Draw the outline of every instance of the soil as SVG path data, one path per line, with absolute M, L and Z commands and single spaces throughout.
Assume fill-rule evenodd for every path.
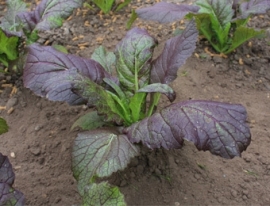
M 133 159 L 125 170 L 113 174 L 109 181 L 113 184 L 119 186 L 121 191 L 125 196 L 127 205 L 270 205 L 270 158 L 269 154 L 270 142 L 270 75 L 269 64 L 270 56 L 269 38 L 254 39 L 242 46 L 226 58 L 209 55 L 204 49 L 209 46 L 205 40 L 201 39 L 195 52 L 179 70 L 178 77 L 172 85 L 178 95 L 176 101 L 192 99 L 211 100 L 241 104 L 246 107 L 253 140 L 241 157 L 228 160 L 212 155 L 208 152 L 200 152 L 191 144 L 187 142 L 182 149 L 169 151 L 161 149 L 155 150 L 144 149 L 141 155 Z M 8 156 L 15 169 L 16 179 L 14 186 L 26 195 L 26 205 L 80 205 L 80 200 L 76 183 L 71 171 L 71 154 L 72 144 L 78 131 L 70 131 L 70 127 L 78 117 L 87 112 L 86 106 L 78 106 L 72 107 L 64 103 L 52 102 L 36 96 L 30 91 L 22 86 L 22 80 L 15 75 L 0 75 L 2 92 L 0 102 L 1 107 L 7 105 L 7 110 L 2 110 L 1 114 L 7 121 L 10 128 L 8 133 L 1 135 L 0 140 L 0 152 Z M 61 28 L 42 33 L 39 43 L 46 45 L 59 44 L 64 46 L 72 53 L 89 58 L 96 47 L 103 45 L 111 51 L 126 32 L 125 25 L 130 15 L 131 9 L 152 4 L 152 1 L 135 1 L 117 14 L 99 15 L 98 10 L 81 9 L 74 12 L 71 19 L 67 20 Z M 157 38 L 160 43 L 156 55 L 160 54 L 164 41 L 172 36 L 175 28 L 183 27 L 185 23 L 178 22 L 174 24 L 161 25 L 156 23 L 137 20 L 133 26 L 140 26 L 148 29 L 149 33 Z M 249 24 L 254 27 L 269 28 L 270 15 L 255 16 Z M 18 89 L 17 93 L 10 96 L 12 87 L 4 87 L 6 82 L 15 85 Z M 5 9 L 5 5 L 2 0 L 0 6 L 1 16 Z M 162 105 L 168 103 L 164 97 Z M 10 107 L 14 109 L 11 113 Z

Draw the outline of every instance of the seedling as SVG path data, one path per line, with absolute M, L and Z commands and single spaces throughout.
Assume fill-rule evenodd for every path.
M 197 0 L 194 5 L 179 4 L 165 2 L 161 2 L 149 7 L 136 10 L 138 17 L 147 20 L 157 21 L 161 23 L 167 23 L 182 19 L 186 17 L 190 19 L 195 18 L 198 30 L 210 43 L 217 52 L 224 54 L 228 54 L 253 37 L 259 37 L 264 34 L 264 30 L 258 30 L 248 27 L 247 24 L 250 19 L 253 15 L 266 13 L 270 8 L 270 0 L 259 0 L 241 1 L 242 3 L 238 0 Z
M 62 26 L 62 21 L 66 18 L 72 13 L 73 9 L 78 7 L 82 4 L 82 0 L 61 0 L 57 1 L 53 0 L 42 0 L 38 6 L 32 11 L 28 11 L 26 3 L 20 0 L 7 0 L 7 11 L 1 22 L 0 27 L 0 60 L 5 66 L 9 66 L 12 62 L 23 56 L 24 52 L 23 40 L 28 44 L 38 41 L 38 32 L 41 31 L 48 30 Z M 22 48 L 18 47 L 22 45 Z
M 113 173 L 126 168 L 131 158 L 140 154 L 140 147 L 143 145 L 151 149 L 162 147 L 166 149 L 178 149 L 182 147 L 185 139 L 194 143 L 198 150 L 209 150 L 212 154 L 227 158 L 232 158 L 236 156 L 240 156 L 250 143 L 251 139 L 249 128 L 246 122 L 246 110 L 242 105 L 200 100 L 194 100 L 174 103 L 157 111 L 158 104 L 161 94 L 165 94 L 172 103 L 175 99 L 176 94 L 169 84 L 176 79 L 178 69 L 194 51 L 198 34 L 195 22 L 191 21 L 181 35 L 168 39 L 160 56 L 153 60 L 152 55 L 157 42 L 146 30 L 138 28 L 131 29 L 122 40 L 117 44 L 115 52 L 108 52 L 102 46 L 95 50 L 90 60 L 70 54 L 64 54 L 51 47 L 34 44 L 29 46 L 23 77 L 25 87 L 29 88 L 36 94 L 54 101 L 63 101 L 72 105 L 85 104 L 96 109 L 79 120 L 74 124 L 88 130 L 79 133 L 74 143 L 72 155 L 72 167 L 74 176 L 78 182 L 78 189 L 83 201 L 83 205 L 125 205 L 124 197 L 117 188 L 99 179 L 109 176 Z

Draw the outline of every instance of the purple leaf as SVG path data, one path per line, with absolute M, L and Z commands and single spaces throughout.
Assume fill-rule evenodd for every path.
M 20 206 L 24 205 L 25 200 L 24 196 L 20 191 L 16 190 L 13 188 L 12 187 L 13 184 L 15 179 L 15 175 L 13 171 L 12 166 L 8 159 L 8 157 L 3 155 L 0 152 L 0 205 L 13 205 Z
M 8 185 L 12 185 L 14 181 L 15 177 L 15 175 L 13 171 L 12 166 L 8 159 L 8 157 L 3 155 L 0 152 L 0 182 L 10 184 Z
M 82 0 L 57 0 L 59 1 L 53 0 L 42 0 L 40 4 L 38 5 L 34 11 L 28 12 L 22 12 L 18 14 L 18 15 L 22 21 L 25 25 L 25 29 L 29 31 L 33 31 L 34 29 L 41 30 L 50 30 L 50 29 L 58 27 L 62 25 L 62 20 L 66 18 L 71 15 L 73 9 L 80 7 L 82 3 Z
M 182 5 L 173 4 L 175 3 L 159 2 L 161 3 L 157 3 L 153 6 L 147 7 L 148 8 L 137 9 L 136 12 L 139 18 L 141 18 L 146 20 L 150 20 L 157 21 L 161 23 L 169 23 L 174 21 L 183 19 L 188 13 L 197 13 L 199 9 L 199 7 L 197 6 L 181 4 Z
M 270 8 L 270 0 L 251 0 L 247 2 L 243 2 L 240 6 L 241 17 L 240 18 L 244 19 L 248 17 L 249 15 L 254 14 L 263 14 L 267 12 Z
M 106 129 L 99 129 L 95 130 L 91 130 L 86 132 L 79 133 L 74 143 L 72 155 L 72 168 L 74 176 L 78 181 L 79 194 L 84 194 L 84 189 L 90 182 L 93 176 L 106 177 L 110 176 L 114 172 L 124 169 L 130 161 L 131 158 L 139 154 L 139 147 L 131 143 L 125 135 L 119 134 L 115 131 L 110 130 Z
M 9 206 L 7 205 L 14 206 L 23 206 L 25 202 L 25 198 L 23 194 L 23 193 L 19 192 L 21 191 L 16 190 L 9 185 L 10 184 L 2 183 L 0 181 L 0 205 L 3 206 Z
M 181 148 L 184 139 L 192 141 L 199 150 L 208 150 L 213 154 L 226 158 L 232 158 L 236 156 L 240 156 L 242 151 L 244 151 L 250 143 L 251 139 L 251 136 L 248 125 L 245 123 L 247 114 L 245 108 L 241 105 L 223 103 L 206 101 L 187 101 L 173 104 L 156 113 L 150 117 L 144 119 L 140 122 L 134 124 L 127 128 L 124 132 L 133 143 L 141 142 L 145 145 L 152 149 L 163 147 L 166 149 Z
M 195 21 L 192 20 L 187 26 L 181 35 L 175 37 L 168 40 L 167 41 L 163 50 L 163 51 L 159 57 L 153 61 L 152 65 L 151 76 L 151 80 L 150 78 L 151 83 L 160 83 L 167 84 L 173 81 L 177 76 L 177 72 L 180 66 L 184 64 L 187 58 L 191 56 L 196 47 L 196 43 L 198 35 L 198 30 L 197 32 Z
M 78 95 L 72 92 L 73 86 L 73 79 L 80 75 L 87 77 L 98 84 L 102 83 L 103 78 L 110 76 L 103 68 L 100 64 L 93 60 L 89 59 L 85 59 L 69 54 L 65 54 L 58 51 L 51 47 L 40 46 L 36 44 L 32 44 L 32 45 L 28 47 L 28 55 L 27 57 L 23 76 L 24 86 L 32 90 L 36 94 L 43 97 L 47 97 L 49 100 L 56 101 L 65 101 L 72 105 L 81 103 L 85 100 Z
M 169 85 L 165 84 L 157 83 L 153 83 L 155 84 L 151 84 L 144 87 L 138 90 L 137 92 L 138 92 L 155 93 L 157 93 L 155 92 L 161 93 L 166 95 L 170 101 L 171 102 L 173 102 L 174 101 L 176 97 L 176 93 L 174 91 Z
M 132 93 L 128 95 L 131 96 L 140 88 L 144 86 L 149 83 L 150 63 L 152 56 L 153 50 L 156 45 L 156 40 L 150 36 L 146 30 L 135 27 L 129 31 L 123 39 L 117 45 L 115 54 L 117 58 L 116 64 L 117 72 L 121 85 L 125 88 L 127 93 Z

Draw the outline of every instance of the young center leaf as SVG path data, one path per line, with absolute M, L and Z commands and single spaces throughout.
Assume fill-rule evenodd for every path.
M 13 171 L 12 166 L 8 159 L 8 157 L 3 155 L 0 152 L 0 205 L 21 206 L 23 206 L 25 202 L 25 199 L 23 194 L 19 191 L 13 188 L 12 187 L 13 184 L 15 179 L 15 175 Z
M 107 182 L 102 182 L 98 184 L 94 183 L 88 186 L 87 185 L 87 190 L 83 197 L 83 205 L 88 206 L 95 206 L 99 205 L 106 206 L 126 206 L 125 199 L 124 201 L 124 196 L 117 187 L 109 185 Z
M 62 24 L 63 19 L 64 19 L 71 15 L 73 9 L 80 7 L 82 4 L 82 0 L 42 0 L 35 10 L 30 12 L 22 12 L 18 14 L 19 17 L 24 24 L 24 29 L 29 32 L 33 31 L 34 29 L 39 30 L 49 30 L 61 26 Z
M 270 8 L 270 1 L 268 0 L 249 0 L 251 1 L 241 3 L 240 6 L 240 11 L 241 15 L 240 18 L 244 19 L 249 17 L 252 14 L 263 14 L 267 12 Z
M 149 80 L 150 62 L 152 57 L 154 47 L 156 43 L 155 39 L 148 34 L 146 30 L 141 29 L 137 28 L 134 28 L 130 30 L 122 40 L 116 47 L 116 54 L 117 60 L 116 64 L 117 72 L 120 83 L 125 90 L 128 96 L 132 96 L 137 90 L 147 84 Z
M 78 76 L 82 75 L 88 78 L 95 83 L 100 84 L 103 82 L 103 78 L 110 76 L 103 68 L 99 63 L 93 60 L 89 59 L 84 59 L 75 55 L 67 54 L 58 51 L 51 47 L 40 46 L 36 44 L 32 44 L 32 45 L 28 47 L 28 53 L 24 70 L 23 79 L 25 87 L 29 88 L 37 95 L 44 97 L 46 96 L 49 100 L 56 101 L 65 101 L 72 105 L 81 103 L 86 100 L 80 96 L 72 91 L 73 87 L 74 80 Z
M 131 143 L 125 135 L 118 134 L 114 131 L 103 129 L 98 129 L 80 133 L 79 133 L 74 143 L 72 155 L 72 168 L 74 176 L 78 181 L 78 186 L 79 192 L 82 196 L 85 192 L 85 187 L 91 183 L 93 177 L 97 176 L 100 177 L 109 177 L 112 173 L 125 168 L 129 162 L 131 158 L 139 154 L 139 148 Z
M 198 31 L 197 31 L 195 22 L 192 20 L 187 26 L 185 30 L 183 31 L 181 35 L 172 38 L 167 40 L 164 48 L 160 56 L 152 62 L 151 76 L 150 83 L 157 83 L 168 84 L 176 79 L 178 70 L 185 62 L 187 58 L 191 56 L 196 47 L 196 43 L 198 35 Z
M 146 118 L 141 121 L 130 126 L 123 132 L 127 135 L 131 142 L 141 142 L 148 147 L 152 149 L 162 147 L 166 149 L 181 148 L 184 139 L 191 141 L 194 143 L 198 150 L 208 150 L 213 154 L 226 158 L 232 158 L 236 156 L 240 156 L 242 151 L 244 151 L 250 143 L 251 139 L 251 135 L 248 126 L 245 122 L 247 117 L 245 107 L 238 105 L 217 102 L 203 101 L 187 101 L 173 104 L 156 113 L 150 117 Z
M 157 3 L 153 6 L 148 7 L 135 10 L 138 16 L 138 17 L 146 20 L 150 20 L 157 21 L 161 23 L 169 23 L 174 21 L 183 19 L 188 13 L 197 13 L 200 7 L 196 6 L 190 5 L 185 5 L 183 4 L 179 5 L 172 3 L 164 2 L 160 2 L 158 3 Z

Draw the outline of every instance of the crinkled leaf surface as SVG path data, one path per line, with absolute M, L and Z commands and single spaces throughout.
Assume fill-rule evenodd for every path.
M 252 38 L 263 34 L 264 32 L 264 30 L 256 30 L 252 28 L 244 27 L 246 26 L 241 26 L 237 27 L 234 33 L 231 44 L 229 50 L 225 53 L 229 53 L 231 52 L 241 45 L 247 41 Z
M 215 0 L 210 1 L 208 0 L 199 0 L 195 3 L 201 7 L 199 11 L 200 15 L 196 16 L 197 24 L 199 30 L 208 40 L 217 51 L 223 53 L 228 49 L 228 39 L 231 26 L 231 21 L 234 14 L 232 7 L 233 1 Z M 202 21 L 199 24 L 198 21 Z
M 115 54 L 112 52 L 107 52 L 105 48 L 102 46 L 101 46 L 96 49 L 95 48 L 93 55 L 92 53 L 91 59 L 92 59 L 100 63 L 103 67 L 108 73 L 112 74 L 113 68 L 112 70 L 112 65 L 115 63 L 116 59 Z
M 20 21 L 17 16 L 17 14 L 21 12 L 25 12 L 27 10 L 26 5 L 27 4 L 20 0 L 7 0 L 7 12 L 1 21 L 0 27 L 2 27 L 6 32 L 10 32 L 14 35 L 17 36 L 21 36 L 21 28 L 22 26 Z
M 7 59 L 10 60 L 14 60 L 18 57 L 17 44 L 18 46 L 19 37 L 15 36 L 10 36 L 6 35 L 4 31 L 0 28 L 0 54 L 5 54 Z
M 28 54 L 25 65 L 23 77 L 24 82 L 24 86 L 30 89 L 37 95 L 44 97 L 46 96 L 49 100 L 56 101 L 65 101 L 72 105 L 81 103 L 86 100 L 72 91 L 73 87 L 73 80 L 77 78 L 78 75 L 82 75 L 90 79 L 98 84 L 102 82 L 103 78 L 110 76 L 102 67 L 99 63 L 93 60 L 89 59 L 84 59 L 75 55 L 67 54 L 58 51 L 51 47 L 40 46 L 36 44 L 32 44 L 28 49 Z
M 133 94 L 141 87 L 148 83 L 149 79 L 150 67 L 150 62 L 153 53 L 153 49 L 156 44 L 155 39 L 148 34 L 146 30 L 137 28 L 136 27 L 127 32 L 126 36 L 118 44 L 116 48 L 117 63 L 116 64 L 117 73 L 121 84 L 127 91 Z
M 6 119 L 0 118 L 0 134 L 2 134 L 8 131 L 8 126 L 5 120 Z
M 251 135 L 248 125 L 245 123 L 247 116 L 245 108 L 241 105 L 230 104 L 217 102 L 203 101 L 188 101 L 170 105 L 152 116 L 130 126 L 125 132 L 131 142 L 141 142 L 150 148 L 158 148 L 163 147 L 167 149 L 180 148 L 183 143 L 183 139 L 190 141 L 192 141 L 199 150 L 208 150 L 213 154 L 226 158 L 232 158 L 236 156 L 240 156 L 242 151 L 244 151 L 250 143 L 251 139 Z
M 3 206 L 23 206 L 25 202 L 25 198 L 23 194 L 23 193 L 19 192 L 21 191 L 16 190 L 9 185 L 10 184 L 2 183 L 0 181 L 0 205 Z
M 110 185 L 106 182 L 102 182 L 98 184 L 94 183 L 88 186 L 87 187 L 87 192 L 84 194 L 83 199 L 83 205 L 86 206 L 96 206 L 100 205 L 105 206 L 125 206 L 126 204 L 124 198 L 124 196 L 120 191 L 118 187 L 114 187 Z
M 157 3 L 153 6 L 148 7 L 135 10 L 138 16 L 138 17 L 146 20 L 150 20 L 157 21 L 161 23 L 167 23 L 182 19 L 189 13 L 197 13 L 199 9 L 199 7 L 197 6 L 181 4 L 182 5 L 178 5 L 174 3 L 162 2 L 158 2 L 160 3 Z
M 212 18 L 213 23 L 217 24 L 213 26 L 217 27 L 217 25 L 223 26 L 230 22 L 234 14 L 232 7 L 233 2 L 226 0 L 200 0 L 196 1 L 196 3 L 200 8 L 199 13 L 203 13 L 210 14 Z
M 155 84 L 151 84 L 144 87 L 138 90 L 138 92 L 154 93 L 158 92 L 159 93 L 165 94 L 172 103 L 174 101 L 176 97 L 176 93 L 174 91 L 169 85 L 165 84 L 157 83 L 153 83 Z
M 139 148 L 131 143 L 125 135 L 120 135 L 113 131 L 110 130 L 100 129 L 97 130 L 93 130 L 81 133 L 79 133 L 74 143 L 72 155 L 72 167 L 74 176 L 78 181 L 78 186 L 80 194 L 83 195 L 85 191 L 84 190 L 86 185 L 90 183 L 92 177 L 96 176 L 101 177 L 109 177 L 112 173 L 125 168 L 129 162 L 131 158 L 139 154 Z
M 0 152 L 0 182 L 5 183 L 11 185 L 12 185 L 15 179 L 15 175 L 13 171 L 11 163 L 9 161 L 7 156 L 3 155 Z
M 249 0 L 251 1 L 241 3 L 240 5 L 240 9 L 241 17 L 239 17 L 244 19 L 248 17 L 249 15 L 254 14 L 263 14 L 267 12 L 270 8 L 270 0 Z
M 12 188 L 12 184 L 14 183 L 15 175 L 13 171 L 11 163 L 9 161 L 7 156 L 5 156 L 0 153 L 0 205 L 3 205 L 20 206 L 24 205 L 25 199 L 23 194 L 19 191 Z
M 73 9 L 80 7 L 82 4 L 82 0 L 42 0 L 40 4 L 38 5 L 34 11 L 28 12 L 22 12 L 18 15 L 24 24 L 26 30 L 30 32 L 34 30 L 34 29 L 41 30 L 49 30 L 53 28 L 56 28 L 62 25 L 62 21 L 66 18 L 71 15 Z
M 168 84 L 174 80 L 177 76 L 177 72 L 180 66 L 184 64 L 187 58 L 191 56 L 196 47 L 196 43 L 198 35 L 198 31 L 197 31 L 195 22 L 192 20 L 187 26 L 181 35 L 175 37 L 168 40 L 167 41 L 163 50 L 163 51 L 159 57 L 153 61 L 152 65 L 151 74 L 151 83 L 157 83 Z

